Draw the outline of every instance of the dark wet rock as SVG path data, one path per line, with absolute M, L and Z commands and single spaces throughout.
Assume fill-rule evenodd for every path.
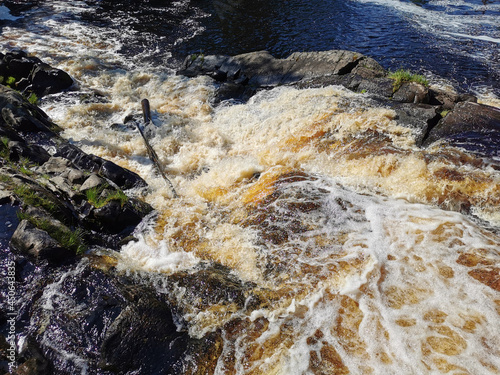
M 388 98 L 392 96 L 393 92 L 393 80 L 388 78 L 381 77 L 381 78 L 368 79 L 360 81 L 358 86 L 356 87 L 345 86 L 348 88 L 353 89 L 358 92 L 365 92 L 379 96 Z
M 138 225 L 146 215 L 152 211 L 150 206 L 136 199 L 130 199 L 124 204 L 117 200 L 112 200 L 102 207 L 93 209 L 91 216 L 92 221 L 96 221 L 105 232 L 116 233 L 130 234 L 136 225 Z
M 11 199 L 10 192 L 2 190 L 0 189 L 0 249 L 8 249 L 9 242 L 19 223 L 19 218 L 18 220 L 17 213 L 20 208 L 12 204 Z
M 42 132 L 52 136 L 57 132 L 61 130 L 57 125 L 50 121 L 46 113 L 36 106 L 30 103 L 18 92 L 0 84 L 0 100 L 1 116 L 0 121 L 2 125 L 0 128 L 0 134 L 6 136 L 12 140 L 18 140 L 23 138 L 17 132 L 23 133 Z
M 65 72 L 59 69 L 53 68 L 44 63 L 39 63 L 34 66 L 32 72 L 28 78 L 31 83 L 31 91 L 35 93 L 39 97 L 60 92 L 70 88 L 73 84 L 73 79 Z
M 43 164 L 47 162 L 50 158 L 50 154 L 46 150 L 40 146 L 36 145 L 28 145 L 23 141 L 11 141 L 8 143 L 9 153 L 9 159 L 12 161 L 20 161 L 23 157 L 34 163 L 39 164 Z
M 257 89 L 294 84 L 303 87 L 316 87 L 320 85 L 342 84 L 343 83 L 358 87 L 362 80 L 384 77 L 385 73 L 384 69 L 374 60 L 361 54 L 349 51 L 339 50 L 318 52 L 297 52 L 284 59 L 277 59 L 266 51 L 254 52 L 231 57 L 218 55 L 211 56 L 193 55 L 187 57 L 183 68 L 177 73 L 190 77 L 201 75 L 207 75 L 222 83 L 215 102 L 231 98 L 239 100 L 246 100 L 255 93 Z
M 186 350 L 189 338 L 185 333 L 177 332 L 177 327 L 173 319 L 171 311 L 164 299 L 147 290 L 132 290 L 132 301 L 123 307 L 118 315 L 107 330 L 100 349 L 100 357 L 99 366 L 103 369 L 121 373 L 125 373 L 134 370 L 140 370 L 140 374 L 172 373 L 169 368 L 180 359 Z
M 407 82 L 402 84 L 400 88 L 395 92 L 393 96 L 393 100 L 404 103 L 422 103 L 424 104 L 429 103 L 429 97 L 430 97 L 428 88 L 420 84 L 413 82 Z
M 484 151 L 498 154 L 498 147 L 500 144 L 500 109 L 472 102 L 463 102 L 457 104 L 452 111 L 447 114 L 434 128 L 430 129 L 429 133 L 424 142 L 425 146 L 429 145 L 436 141 L 445 139 L 453 143 L 458 143 L 467 147 L 467 142 L 472 148 L 489 145 L 495 149 L 489 150 Z
M 395 111 L 397 115 L 395 119 L 399 125 L 412 129 L 417 146 L 421 146 L 425 136 L 428 132 L 441 118 L 440 114 L 437 112 L 437 108 L 433 106 L 425 104 L 420 104 L 416 105 L 409 103 L 386 102 L 384 103 Z
M 141 178 L 135 173 L 125 169 L 110 161 L 102 159 L 99 160 L 102 161 L 101 166 L 99 172 L 105 177 L 112 181 L 122 189 L 128 189 L 136 187 L 143 187 L 147 185 L 142 178 Z
M 65 143 L 59 147 L 55 156 L 60 156 L 69 160 L 77 167 L 83 170 L 97 173 L 103 177 L 107 178 L 124 190 L 139 187 L 145 187 L 146 185 L 145 181 L 135 173 L 118 166 L 114 163 L 97 156 L 87 154 L 75 146 L 68 143 Z
M 250 283 L 244 283 L 230 272 L 230 269 L 222 265 L 209 263 L 210 264 L 202 264 L 197 270 L 191 271 L 183 271 L 175 273 L 168 278 L 168 282 L 172 285 L 172 288 L 185 288 L 182 303 L 199 308 L 204 308 L 219 304 L 220 305 L 227 305 L 234 304 L 241 308 L 245 305 L 247 293 L 254 285 Z
M 53 67 L 43 62 L 38 57 L 29 56 L 23 51 L 14 51 L 5 53 L 0 61 L 0 75 L 4 76 L 3 84 L 9 83 L 14 88 L 20 91 L 24 91 L 28 94 L 34 93 L 39 97 L 60 92 L 69 89 L 74 83 L 73 79 L 65 72 L 59 69 Z M 14 79 L 13 83 L 6 82 L 11 76 Z
M 19 359 L 22 363 L 14 372 L 12 375 L 49 375 L 54 374 L 54 370 L 49 361 L 45 358 L 39 345 L 35 340 L 29 339 L 25 344 L 22 351 L 19 354 L 20 358 Z
M 460 94 L 456 92 L 452 89 L 438 88 L 433 88 L 429 90 L 429 104 L 439 106 L 441 111 L 449 110 L 453 109 L 456 104 L 460 102 L 477 102 L 477 98 L 472 95 L 468 94 Z
M 18 226 L 11 239 L 10 243 L 10 247 L 16 252 L 36 258 L 37 260 L 41 260 L 45 259 L 54 262 L 58 262 L 66 258 L 68 254 L 68 250 L 61 246 L 61 244 L 50 236 L 47 232 L 37 228 L 27 220 L 23 220 Z
M 222 338 L 218 331 L 196 339 L 189 336 L 182 321 L 174 314 L 166 296 L 158 292 L 152 287 L 116 273 L 110 256 L 102 255 L 88 258 L 70 268 L 64 269 L 46 269 L 43 274 L 36 272 L 27 273 L 21 272 L 17 286 L 27 297 L 19 305 L 20 315 L 27 314 L 25 323 L 17 326 L 18 332 L 25 337 L 24 344 L 19 350 L 18 360 L 20 368 L 38 368 L 37 374 L 61 375 L 82 373 L 107 375 L 116 374 L 168 374 L 199 373 L 195 370 L 205 369 L 202 373 L 213 373 L 222 349 Z

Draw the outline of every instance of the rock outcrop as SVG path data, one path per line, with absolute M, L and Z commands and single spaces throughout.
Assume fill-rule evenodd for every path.
M 266 51 L 254 52 L 231 57 L 218 55 L 214 56 L 192 55 L 187 57 L 182 68 L 177 74 L 193 77 L 201 74 L 210 76 L 222 84 L 215 101 L 230 99 L 246 100 L 254 94 L 259 89 L 295 84 L 301 87 L 310 87 L 333 84 L 344 84 L 356 89 L 365 80 L 370 80 L 377 83 L 375 90 L 392 91 L 392 85 L 390 80 L 384 78 L 385 70 L 374 60 L 361 54 L 349 51 L 336 50 L 321 52 L 295 52 L 285 59 L 277 59 Z
M 123 191 L 135 187 L 145 187 L 146 183 L 138 175 L 104 159 L 85 153 L 59 136 L 59 127 L 51 121 L 43 111 L 26 100 L 19 92 L 0 85 L 0 99 L 1 115 L 0 120 L 1 186 L 5 200 L 20 205 L 23 218 L 11 241 L 12 249 L 23 254 L 28 254 L 38 259 L 62 260 L 65 247 L 67 256 L 82 252 L 86 246 L 99 245 L 116 248 L 122 239 L 129 235 L 137 224 L 152 210 L 150 206 L 136 198 L 127 196 Z M 34 207 L 44 211 L 44 215 L 33 215 L 30 211 Z M 98 178 L 98 183 L 90 183 Z M 60 224 L 54 226 L 54 220 Z
M 493 156 L 500 157 L 500 109 L 472 102 L 459 103 L 434 127 L 430 131 L 423 145 L 429 145 L 437 141 L 443 140 L 461 145 L 480 155 L 489 157 Z
M 0 75 L 2 79 L 0 83 L 8 85 L 22 92 L 28 96 L 33 93 L 39 98 L 45 95 L 57 93 L 70 88 L 74 83 L 73 79 L 65 72 L 59 69 L 53 68 L 36 57 L 28 56 L 26 52 L 18 50 L 2 54 L 0 52 Z
M 470 123 L 475 135 L 475 145 L 468 148 L 472 152 L 479 150 L 486 156 L 494 156 L 498 145 L 497 119 L 495 110 L 487 106 L 476 104 L 477 98 L 471 95 L 434 87 L 430 88 L 415 82 L 405 82 L 397 86 L 387 70 L 371 58 L 352 51 L 335 50 L 316 52 L 296 52 L 283 59 L 277 59 L 266 51 L 260 51 L 234 56 L 212 55 L 207 56 L 200 54 L 191 55 L 186 58 L 182 68 L 176 74 L 192 77 L 203 75 L 211 76 L 218 87 L 214 101 L 216 104 L 225 100 L 244 102 L 258 91 L 284 85 L 300 88 L 323 87 L 329 85 L 341 85 L 353 91 L 364 94 L 379 102 L 381 106 L 389 107 L 396 112 L 396 121 L 401 125 L 412 129 L 418 146 L 427 146 L 444 137 L 451 142 L 455 141 L 465 148 L 469 146 L 456 137 L 449 137 L 450 123 L 459 121 L 463 124 Z M 453 133 L 465 133 L 464 125 L 459 132 L 455 123 Z M 465 121 L 466 116 L 475 117 L 475 120 Z M 476 129 L 480 121 L 481 125 L 480 133 Z M 492 143 L 492 147 L 483 146 Z M 442 116 L 447 113 L 446 118 Z

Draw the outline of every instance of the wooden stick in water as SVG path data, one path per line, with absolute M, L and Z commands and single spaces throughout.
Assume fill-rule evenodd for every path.
M 136 125 L 141 135 L 144 140 L 150 160 L 154 163 L 159 172 L 164 179 L 171 190 L 174 198 L 178 198 L 178 196 L 171 181 L 167 177 L 163 170 L 158 157 L 156 153 L 150 144 L 145 135 L 139 124 Z M 144 119 L 144 124 L 147 125 L 151 120 L 150 107 L 148 99 L 143 99 L 141 102 Z

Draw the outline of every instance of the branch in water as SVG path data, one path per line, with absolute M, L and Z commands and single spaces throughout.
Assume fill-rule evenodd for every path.
M 174 198 L 178 198 L 178 196 L 171 181 L 168 178 L 164 172 L 158 157 L 156 153 L 150 144 L 145 135 L 139 124 L 136 125 L 141 135 L 144 140 L 150 160 L 154 163 L 159 172 L 164 179 L 171 190 Z M 141 102 L 143 112 L 144 120 L 145 125 L 151 122 L 150 107 L 148 99 L 143 99 Z

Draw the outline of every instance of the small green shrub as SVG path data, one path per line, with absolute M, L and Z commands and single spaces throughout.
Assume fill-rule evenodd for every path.
M 429 86 L 428 80 L 422 75 L 412 73 L 408 70 L 400 69 L 395 72 L 390 72 L 388 77 L 394 80 L 393 88 L 395 92 L 401 87 L 403 83 L 408 82 L 415 82 L 427 87 Z
M 32 93 L 27 99 L 31 104 L 36 105 L 37 105 L 39 100 L 38 96 L 34 93 Z
M 96 208 L 100 208 L 104 206 L 113 200 L 119 201 L 122 207 L 128 202 L 128 198 L 123 191 L 114 189 L 104 196 L 103 197 L 103 192 L 109 188 L 109 184 L 105 184 L 89 189 L 85 191 L 86 197 L 88 202 Z
M 7 86 L 11 86 L 12 87 L 14 85 L 16 81 L 15 77 L 9 76 L 6 80 L 6 84 Z

